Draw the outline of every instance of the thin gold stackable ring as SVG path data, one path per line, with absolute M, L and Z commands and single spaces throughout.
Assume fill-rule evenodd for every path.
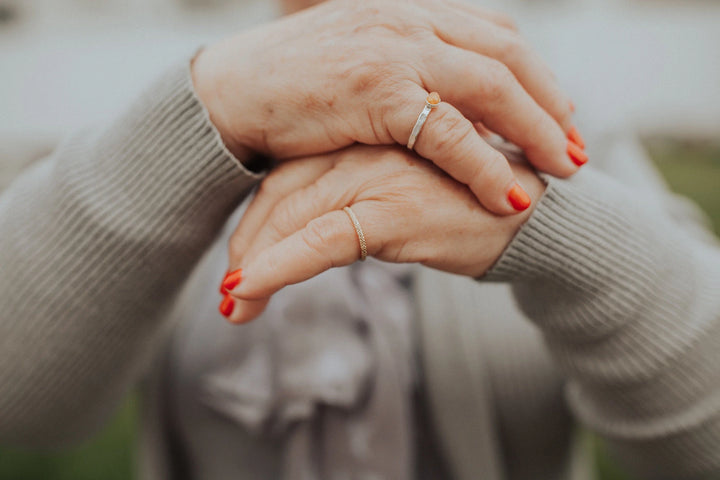
M 441 101 L 439 94 L 436 92 L 431 92 L 426 99 L 425 105 L 418 118 L 413 128 L 408 141 L 407 146 L 408 149 L 412 150 L 421 131 L 431 111 L 439 105 Z
M 364 234 L 361 226 L 355 214 L 352 209 L 348 205 L 342 209 L 350 218 L 356 231 L 360 246 L 360 261 L 364 261 L 367 257 L 367 247 Z

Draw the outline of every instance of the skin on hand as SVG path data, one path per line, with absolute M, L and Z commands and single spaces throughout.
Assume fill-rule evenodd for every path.
M 227 293 L 221 310 L 232 322 L 241 323 L 253 319 L 263 311 L 271 295 L 285 286 L 307 280 L 330 268 L 351 264 L 360 258 L 357 232 L 343 208 L 350 204 L 362 227 L 369 255 L 388 262 L 417 263 L 445 271 L 475 277 L 481 276 L 494 264 L 533 209 L 514 216 L 500 216 L 490 213 L 480 205 L 468 187 L 455 181 L 434 165 L 401 148 L 356 146 L 339 152 L 285 163 L 266 178 L 230 240 L 229 248 L 231 269 L 225 281 L 223 293 Z M 545 186 L 528 166 L 512 163 L 513 172 L 524 182 L 532 199 L 539 199 Z
M 502 153 L 491 147 L 474 127 L 478 122 L 522 148 L 529 161 L 538 169 L 564 178 L 576 172 L 582 158 L 566 135 L 572 132 L 570 102 L 540 57 L 530 48 L 504 16 L 461 3 L 436 0 L 416 0 L 405 2 L 332 0 L 215 44 L 200 53 L 193 63 L 193 79 L 196 90 L 228 147 L 234 152 L 256 151 L 278 159 L 327 153 L 357 143 L 372 145 L 406 144 L 429 91 L 439 92 L 443 102 L 431 112 L 415 144 L 415 151 L 470 188 L 486 209 L 504 215 L 519 211 L 510 194 L 519 182 Z

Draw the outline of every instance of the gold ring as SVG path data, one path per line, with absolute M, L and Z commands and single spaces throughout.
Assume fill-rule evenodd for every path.
M 349 216 L 357 234 L 360 246 L 360 261 L 364 261 L 367 257 L 367 247 L 364 234 L 361 226 L 355 214 L 352 209 L 348 205 L 342 209 Z
M 426 99 L 425 105 L 418 118 L 413 128 L 407 144 L 408 149 L 412 150 L 419 135 L 431 111 L 439 105 L 441 101 L 439 94 L 436 92 L 431 92 Z

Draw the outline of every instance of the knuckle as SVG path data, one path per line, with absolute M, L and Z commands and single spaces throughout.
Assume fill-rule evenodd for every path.
M 507 14 L 500 12 L 494 12 L 494 21 L 498 24 L 515 32 L 519 31 L 518 25 L 514 18 Z
M 556 117 L 561 126 L 567 127 L 572 124 L 572 118 L 573 114 L 570 108 L 569 103 L 562 94 L 558 94 L 556 102 L 556 112 L 558 112 Z
M 464 145 L 474 132 L 471 122 L 457 112 L 445 110 L 438 113 L 433 129 L 435 141 L 435 148 L 441 152 L 456 148 L 460 145 Z
M 266 228 L 269 229 L 268 234 L 275 238 L 281 238 L 290 233 L 292 226 L 293 219 L 298 218 L 294 212 L 296 209 L 293 202 L 285 201 L 278 204 L 273 208 L 266 224 Z
M 350 10 L 354 27 L 351 33 L 368 33 L 373 36 L 382 35 L 394 38 L 408 34 L 420 29 L 428 29 L 425 25 L 417 21 L 415 15 L 409 14 L 411 12 L 407 5 L 382 1 L 364 1 L 351 3 Z
M 491 176 L 492 169 L 492 165 L 499 160 L 496 154 L 492 154 L 490 155 L 486 155 L 475 161 L 471 169 L 472 175 L 472 181 L 470 186 L 474 188 L 479 186 Z
M 306 217 L 307 212 L 323 212 L 328 210 L 328 207 L 335 204 L 334 192 L 337 190 L 336 184 L 330 183 L 333 177 L 327 178 L 324 176 L 317 180 L 302 192 L 302 197 L 298 196 L 298 201 L 293 202 L 294 207 L 293 212 L 300 218 Z
M 350 92 L 355 95 L 363 95 L 367 94 L 368 90 L 379 82 L 386 78 L 389 73 L 386 62 L 381 59 L 369 59 L 362 64 L 355 66 L 349 76 L 349 82 Z
M 487 65 L 485 72 L 486 82 L 483 89 L 483 96 L 485 101 L 492 102 L 503 102 L 506 98 L 515 81 L 515 77 L 510 70 L 504 63 L 492 59 Z
M 526 129 L 526 135 L 528 143 L 528 148 L 531 154 L 538 150 L 540 151 L 551 150 L 555 143 L 548 140 L 557 138 L 554 134 L 557 129 L 553 122 L 552 118 L 546 112 L 539 110 L 536 114 L 528 118 Z
M 498 152 L 494 152 L 487 155 L 480 161 L 476 161 L 470 185 L 471 190 L 477 192 L 482 191 L 486 191 L 488 187 L 500 183 L 503 179 L 502 170 L 502 166 L 506 161 L 505 157 Z
M 323 192 L 318 188 L 317 183 L 325 177 L 321 177 L 316 183 L 297 193 L 288 197 L 274 208 L 271 221 L 272 232 L 278 238 L 282 238 L 291 234 L 305 226 L 310 216 L 316 214 L 313 212 L 321 212 L 327 210 L 327 205 L 333 203 L 327 192 Z M 335 185 L 329 185 L 330 188 Z
M 419 86 L 414 81 L 403 80 L 397 82 L 393 87 L 391 84 L 379 102 L 375 102 L 376 113 L 375 117 L 378 118 L 381 124 L 379 128 L 390 138 L 395 142 L 403 144 L 407 141 L 412 125 L 408 119 L 407 113 L 408 109 L 408 105 L 415 105 L 419 103 L 419 96 L 416 92 Z
M 528 43 L 523 38 L 516 34 L 510 33 L 502 40 L 501 55 L 505 63 L 509 65 L 525 61 L 530 57 L 532 51 Z
M 322 217 L 310 221 L 303 231 L 303 239 L 307 246 L 318 254 L 319 258 L 325 262 L 327 267 L 333 266 L 332 259 L 329 254 L 335 241 L 338 239 L 337 228 L 333 223 Z

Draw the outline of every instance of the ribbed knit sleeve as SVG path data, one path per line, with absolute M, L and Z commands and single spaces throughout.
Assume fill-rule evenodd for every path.
M 663 212 L 652 196 L 647 197 L 588 167 L 571 180 L 549 179 L 547 190 L 527 224 L 521 229 L 486 279 L 512 281 L 520 306 L 541 329 L 556 360 L 568 376 L 567 397 L 573 411 L 590 428 L 610 440 L 616 451 L 630 466 L 648 478 L 692 478 L 720 471 L 720 248 L 685 232 Z
M 166 73 L 115 121 L 94 133 L 78 135 L 63 144 L 55 153 L 26 172 L 0 196 L 0 442 L 14 444 L 56 444 L 77 439 L 96 429 L 115 407 L 138 376 L 145 360 L 151 355 L 165 313 L 188 274 L 210 244 L 229 215 L 257 180 L 227 151 L 194 92 L 188 62 Z

